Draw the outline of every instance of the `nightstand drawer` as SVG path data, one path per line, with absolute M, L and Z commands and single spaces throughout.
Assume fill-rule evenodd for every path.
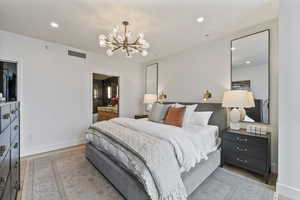
M 242 144 L 246 144 L 258 146 L 264 146 L 264 147 L 268 144 L 268 140 L 264 138 L 259 138 L 259 137 L 243 135 L 235 133 L 229 133 L 225 132 L 223 136 L 224 141 L 225 140 L 229 140 L 235 143 Z
M 226 153 L 225 151 L 224 156 L 225 162 L 228 163 L 235 165 L 254 171 L 258 173 L 263 173 L 266 171 L 267 165 L 266 161 L 265 160 L 261 160 L 251 157 L 239 154 L 234 154 Z
M 239 155 L 243 155 L 259 159 L 261 159 L 265 160 L 267 157 L 267 147 L 265 146 L 257 146 L 246 143 L 242 144 L 237 142 L 234 142 L 230 140 L 224 140 L 223 143 L 223 151 L 230 153 L 233 153 Z

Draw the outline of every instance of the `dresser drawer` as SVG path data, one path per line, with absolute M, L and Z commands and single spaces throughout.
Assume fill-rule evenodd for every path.
M 6 130 L 1 133 L 0 134 L 0 164 L 2 159 L 3 160 L 5 156 L 9 150 L 10 146 L 10 128 L 7 128 Z
M 18 104 L 16 103 L 12 103 L 11 106 L 11 112 L 10 110 L 11 116 L 11 121 L 15 120 L 18 116 Z
M 233 154 L 225 152 L 224 153 L 224 158 L 226 163 L 228 163 L 239 166 L 243 168 L 248 169 L 252 171 L 254 171 L 258 173 L 263 173 L 266 171 L 267 165 L 266 161 L 247 156 L 242 154 Z
M 239 155 L 243 155 L 265 160 L 267 157 L 267 146 L 258 146 L 252 145 L 249 143 L 245 143 L 243 144 L 229 140 L 224 140 L 223 143 L 223 151 L 233 153 Z
M 11 149 L 11 163 L 12 177 L 14 178 L 18 178 L 19 176 L 20 163 L 19 162 L 19 138 L 18 136 L 12 144 Z
M 19 128 L 20 130 L 19 124 L 19 120 L 17 119 L 13 121 L 10 127 L 11 127 L 11 141 L 13 142 L 15 139 L 18 134 L 19 136 Z
M 10 119 L 11 121 L 10 117 L 11 113 L 10 106 L 8 103 L 8 105 L 4 105 L 0 107 L 1 117 L 1 126 L 0 124 L 1 128 L 0 127 L 1 131 L 1 132 L 7 128 L 10 124 Z
M 7 181 L 8 181 L 10 168 L 10 153 L 7 153 L 4 159 L 0 164 L 0 188 L 2 189 L 4 188 Z M 1 193 L 0 195 L 1 197 Z
M 3 189 L 1 184 L 0 189 L 0 198 L 2 195 L 2 199 L 0 200 L 13 200 L 15 199 L 11 199 L 11 181 L 9 177 L 8 176 L 5 186 L 3 186 Z
M 227 133 L 225 132 L 223 136 L 224 141 L 225 140 L 229 140 L 235 143 L 242 144 L 246 144 L 258 146 L 266 146 L 268 144 L 268 140 L 264 138 L 259 138 L 259 137 L 243 135 L 235 133 Z

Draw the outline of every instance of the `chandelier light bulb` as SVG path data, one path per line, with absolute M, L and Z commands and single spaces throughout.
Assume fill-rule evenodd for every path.
M 110 49 L 109 48 L 106 52 L 108 56 L 112 56 L 113 55 L 113 51 Z
M 142 39 L 144 38 L 144 33 L 139 33 L 139 38 Z
M 145 50 L 142 51 L 142 56 L 147 56 L 148 54 L 149 53 Z
M 102 34 L 100 35 L 99 36 L 99 40 L 105 40 L 106 38 L 107 37 L 103 34 Z
M 106 41 L 104 40 L 100 40 L 99 43 L 100 47 L 106 47 Z
M 143 48 L 148 49 L 150 46 L 148 42 L 144 42 L 143 47 Z

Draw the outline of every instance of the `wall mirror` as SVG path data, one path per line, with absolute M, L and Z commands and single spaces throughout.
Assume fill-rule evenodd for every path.
M 145 94 L 158 94 L 158 63 L 154 63 L 156 64 L 153 64 L 146 66 L 145 71 Z
M 241 121 L 248 122 L 253 122 L 269 124 L 270 120 L 269 121 L 270 90 L 269 80 L 270 68 L 270 30 L 266 30 L 260 32 L 242 37 L 231 41 L 231 90 L 247 90 L 252 92 L 254 99 L 254 107 L 250 108 L 245 108 L 246 114 L 245 118 Z

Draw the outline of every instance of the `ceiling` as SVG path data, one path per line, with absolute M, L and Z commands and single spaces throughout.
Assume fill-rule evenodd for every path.
M 232 48 L 234 48 L 234 51 L 232 51 L 232 67 L 248 67 L 264 65 L 268 65 L 269 59 L 269 35 L 268 31 L 264 31 L 264 32 L 259 33 L 245 37 L 232 41 Z M 249 64 L 245 62 L 250 61 Z
M 145 38 L 150 44 L 149 55 L 146 57 L 137 56 L 132 58 L 140 62 L 144 62 L 176 53 L 221 36 L 262 22 L 274 18 L 278 15 L 277 8 L 277 0 L 175 0 L 124 0 L 120 1 L 114 0 L 28 0 L 24 1 L 18 0 L 0 0 L 0 30 L 13 32 L 40 39 L 63 44 L 86 50 L 105 54 L 105 49 L 98 47 L 98 36 L 101 32 L 105 34 L 110 32 L 114 26 L 119 24 L 124 20 L 128 20 L 130 23 L 129 29 L 134 32 L 144 32 Z M 53 21 L 56 22 L 61 26 L 56 29 L 51 28 L 49 24 Z M 196 21 L 197 17 L 205 17 L 205 21 L 201 24 Z

